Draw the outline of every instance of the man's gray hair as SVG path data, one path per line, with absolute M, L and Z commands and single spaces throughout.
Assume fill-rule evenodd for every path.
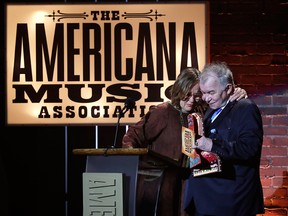
M 234 86 L 234 82 L 233 75 L 230 69 L 225 62 L 211 62 L 213 63 L 206 64 L 204 68 L 200 74 L 200 82 L 205 83 L 208 77 L 211 76 L 217 77 L 219 80 L 221 85 L 225 88 L 227 85 L 228 84 L 232 84 L 232 86 Z

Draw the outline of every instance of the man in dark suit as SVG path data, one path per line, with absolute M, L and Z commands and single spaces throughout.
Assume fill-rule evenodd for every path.
M 214 62 L 205 66 L 200 76 L 200 87 L 202 94 L 202 99 L 208 103 L 209 108 L 204 117 L 204 135 L 195 142 L 195 148 L 205 151 L 210 151 L 217 154 L 221 160 L 221 172 L 197 176 L 192 176 L 187 180 L 185 202 L 185 210 L 189 215 L 198 216 L 254 216 L 258 214 L 264 213 L 263 194 L 259 171 L 262 145 L 263 139 L 263 128 L 261 114 L 259 109 L 253 101 L 249 99 L 243 99 L 238 101 L 230 102 L 229 97 L 233 92 L 235 87 L 233 79 L 233 74 L 226 64 L 222 62 Z

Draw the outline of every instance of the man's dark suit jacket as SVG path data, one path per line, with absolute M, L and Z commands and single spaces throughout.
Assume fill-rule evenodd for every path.
M 263 139 L 263 128 L 261 114 L 255 103 L 249 99 L 244 99 L 237 102 L 229 102 L 213 123 L 209 124 L 209 119 L 213 113 L 212 110 L 208 110 L 204 117 L 205 136 L 213 139 L 213 146 L 211 151 L 218 154 L 222 161 L 222 173 L 210 174 L 198 177 L 191 176 L 187 181 L 187 185 L 185 199 L 185 207 L 187 212 L 190 213 L 194 211 L 196 206 L 197 212 L 203 214 L 221 216 L 246 216 L 256 214 L 264 213 L 263 194 L 259 171 L 262 145 Z

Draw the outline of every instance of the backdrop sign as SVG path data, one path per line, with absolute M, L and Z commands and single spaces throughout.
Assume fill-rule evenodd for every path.
M 150 106 L 169 100 L 169 89 L 182 69 L 189 66 L 201 69 L 207 61 L 207 3 L 190 3 L 177 4 L 51 4 L 6 4 L 7 76 L 7 124 L 38 124 L 43 125 L 56 124 L 116 124 L 119 112 L 128 98 L 135 100 L 136 104 L 135 108 L 128 111 L 121 119 L 121 124 L 128 124 L 136 122 L 148 111 Z

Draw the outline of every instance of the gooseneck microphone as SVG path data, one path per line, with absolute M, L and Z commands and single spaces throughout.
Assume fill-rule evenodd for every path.
M 124 104 L 124 106 L 120 111 L 118 114 L 118 119 L 116 127 L 115 137 L 114 138 L 114 142 L 112 148 L 115 148 L 116 147 L 116 143 L 118 135 L 118 131 L 120 123 L 120 120 L 124 115 L 127 111 L 133 109 L 135 106 L 135 100 L 134 100 L 131 98 L 127 98 Z M 106 151 L 107 151 L 109 147 L 108 146 Z

